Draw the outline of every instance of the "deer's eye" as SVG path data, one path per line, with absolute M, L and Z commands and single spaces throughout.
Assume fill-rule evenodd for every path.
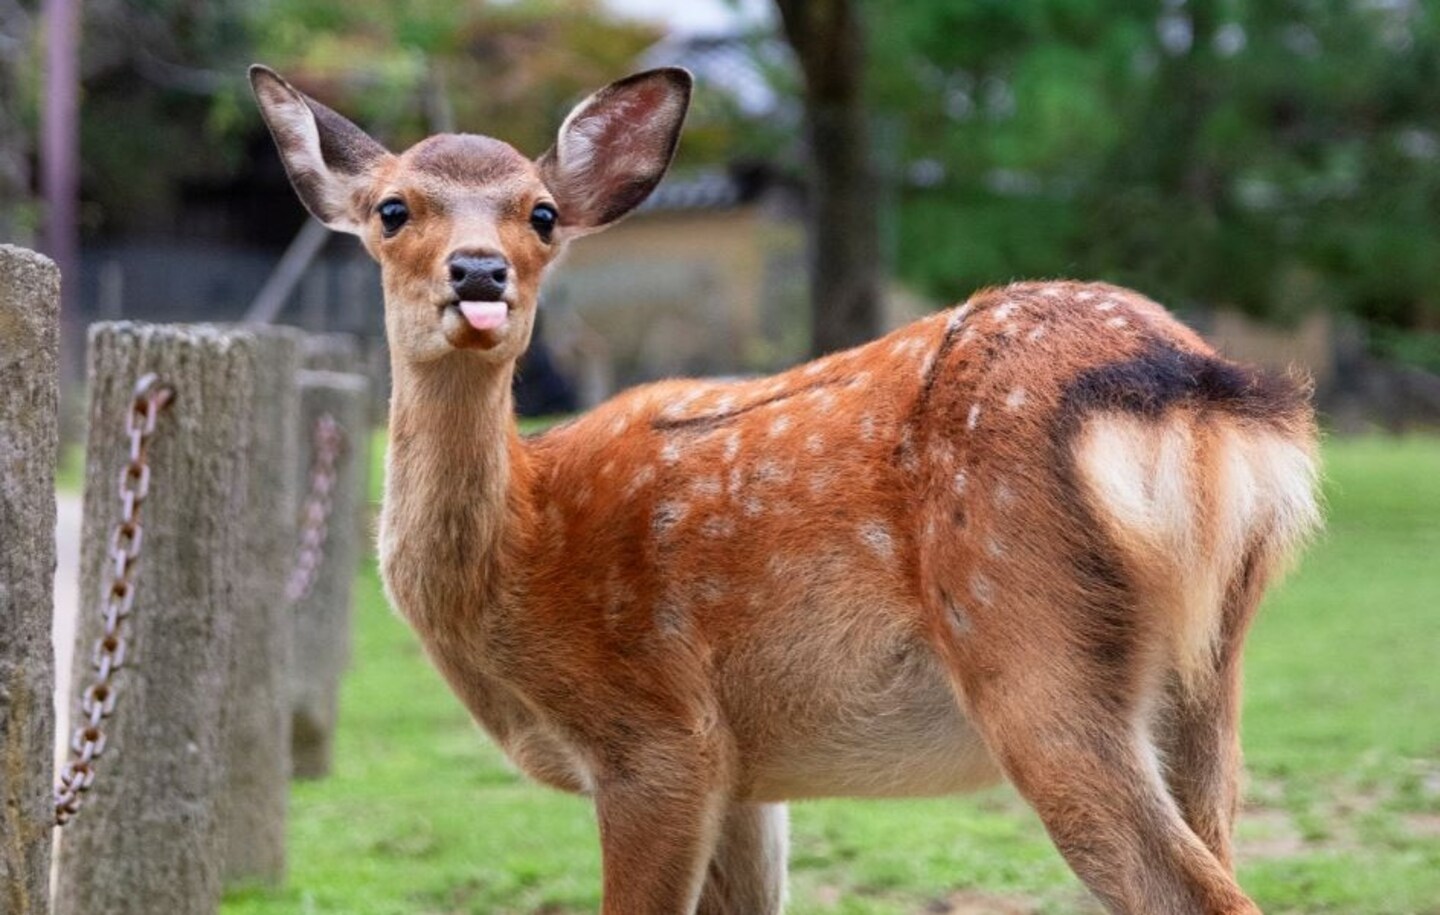
M 553 205 L 546 203 L 539 203 L 533 209 L 530 218 L 530 224 L 542 241 L 549 242 L 558 221 L 558 213 Z
M 392 237 L 408 221 L 410 213 L 405 203 L 397 198 L 391 198 L 381 202 L 377 208 L 377 212 L 381 221 L 384 237 Z

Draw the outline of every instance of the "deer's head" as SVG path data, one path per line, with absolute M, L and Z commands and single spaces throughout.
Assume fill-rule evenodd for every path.
M 641 203 L 658 183 L 671 161 L 689 100 L 692 79 L 686 71 L 672 68 L 647 71 L 613 83 L 583 101 L 564 120 L 553 148 L 533 161 L 505 142 L 474 134 L 433 135 L 396 156 L 341 115 L 299 92 L 270 69 L 256 65 L 249 70 L 252 87 L 295 190 L 310 213 L 332 229 L 356 234 L 381 265 L 390 345 L 401 358 L 421 363 L 461 352 L 496 362 L 516 359 L 530 341 L 541 276 L 569 239 L 609 226 Z

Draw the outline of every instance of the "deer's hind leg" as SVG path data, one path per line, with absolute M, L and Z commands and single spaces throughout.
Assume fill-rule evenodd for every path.
M 1105 573 L 1084 587 L 1038 596 L 1037 590 L 996 572 L 984 588 L 966 587 L 964 581 L 945 582 L 946 593 L 966 596 L 947 600 L 952 623 L 943 630 L 941 648 L 968 712 L 1011 782 L 1036 811 L 1061 853 L 1081 880 L 1111 911 L 1128 915 L 1251 915 L 1258 912 L 1222 863 L 1185 820 L 1163 777 L 1159 751 L 1150 733 L 1150 716 L 1163 697 L 1161 629 L 1153 615 L 1132 601 L 1118 574 Z
M 698 915 L 779 915 L 783 907 L 785 893 L 788 838 L 788 817 L 786 805 L 780 804 L 732 803 L 725 812 L 697 911 Z
M 1262 555 L 1257 551 L 1250 554 L 1225 598 L 1218 642 L 1212 664 L 1187 683 L 1177 678 L 1168 684 L 1166 704 L 1157 713 L 1156 731 L 1166 767 L 1167 781 L 1186 822 L 1227 870 L 1234 872 L 1232 841 L 1234 822 L 1239 804 L 1241 755 L 1239 736 L 1241 704 L 1242 644 L 1263 592 Z

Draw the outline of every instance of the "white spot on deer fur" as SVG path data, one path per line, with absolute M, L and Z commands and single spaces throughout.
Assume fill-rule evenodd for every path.
M 756 466 L 755 475 L 758 481 L 769 484 L 778 484 L 788 482 L 791 478 L 791 471 L 775 460 L 767 459 L 762 461 Z
M 963 346 L 967 345 L 973 341 L 977 335 L 975 328 L 969 327 L 962 335 L 959 341 L 958 345 Z
M 706 519 L 702 524 L 700 529 L 704 535 L 713 539 L 725 538 L 733 535 L 735 531 L 735 524 L 730 518 L 723 516 L 713 516 Z
M 1006 302 L 993 311 L 993 317 L 997 323 L 1007 321 L 1017 308 L 1016 303 L 1012 302 Z
M 1059 298 L 1064 296 L 1064 290 L 1057 286 L 1053 285 L 1047 285 L 1040 290 L 1040 294 L 1050 298 Z
M 1110 319 L 1106 322 L 1109 327 L 1118 329 L 1128 326 L 1128 321 L 1122 317 L 1115 317 Z
M 721 493 L 723 488 L 719 478 L 713 475 L 698 477 L 692 480 L 690 488 L 693 494 L 704 497 L 712 497 L 717 496 Z
M 1017 387 L 1008 394 L 1005 402 L 1007 407 L 1012 411 L 1017 410 L 1025 404 L 1027 396 L 1026 390 L 1022 387 Z
M 1015 495 L 1014 491 L 1008 482 L 1001 481 L 996 484 L 993 493 L 993 500 L 996 507 L 1003 510 L 1012 506 L 1015 500 Z
M 1095 297 L 1096 293 L 1091 290 L 1081 290 L 1075 294 L 1075 299 L 1082 302 L 1089 301 Z
M 811 475 L 808 482 L 808 487 L 811 494 L 817 496 L 829 489 L 835 482 L 833 474 L 828 471 L 820 471 Z
M 727 463 L 733 461 L 738 454 L 741 442 L 741 435 L 738 430 L 730 432 L 725 441 L 723 456 Z
M 728 413 L 733 407 L 735 403 L 735 397 L 730 394 L 726 394 L 718 399 L 715 406 L 716 411 L 722 413 Z
M 734 497 L 738 496 L 742 486 L 743 480 L 743 472 L 741 468 L 735 467 L 730 470 L 727 489 L 730 496 Z
M 980 604 L 989 604 L 994 598 L 994 588 L 991 582 L 983 575 L 977 573 L 970 578 L 969 585 L 971 594 Z
M 1103 312 L 1112 310 L 1119 306 L 1115 300 L 1106 299 L 1096 305 L 1096 310 Z
M 968 475 L 966 470 L 962 469 L 955 472 L 952 482 L 953 491 L 957 494 L 964 494 L 968 480 Z
M 748 517 L 757 517 L 764 512 L 764 504 L 758 497 L 751 495 L 745 498 L 742 503 L 742 511 Z
M 770 425 L 768 432 L 769 436 L 774 437 L 779 436 L 789 429 L 792 424 L 791 418 L 787 415 L 781 414 L 774 419 Z
M 866 414 L 861 417 L 859 425 L 859 433 L 862 440 L 866 442 L 873 441 L 875 434 L 875 422 L 874 417 L 869 414 Z
M 977 403 L 972 405 L 969 411 L 967 419 L 967 429 L 972 430 L 976 428 L 981 411 L 981 405 Z
M 985 543 L 986 551 L 992 558 L 998 558 L 1004 555 L 1005 550 L 1002 543 L 996 538 L 991 537 L 986 539 Z
M 1043 337 L 1047 329 L 1042 325 L 1036 325 L 1027 335 L 1027 339 L 1031 342 L 1037 341 Z
M 947 621 L 953 634 L 957 636 L 963 636 L 969 633 L 972 627 L 971 622 L 961 606 L 948 598 L 944 600 Z
M 920 379 L 923 380 L 928 376 L 935 362 L 936 357 L 936 353 L 932 351 L 925 356 L 920 365 L 918 372 Z
M 664 463 L 671 465 L 678 463 L 680 456 L 680 448 L 677 442 L 670 441 L 661 449 L 661 458 Z
M 697 391 L 691 391 L 682 395 L 663 409 L 661 413 L 662 417 L 669 419 L 679 419 L 684 417 L 689 407 L 701 394 Z
M 858 373 L 847 382 L 847 387 L 854 388 L 861 388 L 867 386 L 873 377 L 871 371 L 862 371 Z
M 601 468 L 599 472 L 599 476 L 606 477 L 612 475 L 616 468 L 616 462 L 613 460 L 608 460 Z
M 652 515 L 652 531 L 659 539 L 664 537 L 689 513 L 689 507 L 686 503 L 671 501 L 664 501 L 657 504 Z
M 621 414 L 614 419 L 611 424 L 610 430 L 613 436 L 618 436 L 623 434 L 629 423 L 629 416 Z
M 820 455 L 823 451 L 823 437 L 818 433 L 812 433 L 807 436 L 804 447 L 806 452 L 813 455 Z
M 836 401 L 834 394 L 828 390 L 822 388 L 811 392 L 811 398 L 815 400 L 817 409 L 823 413 L 827 413 L 834 408 Z
M 593 491 L 590 485 L 587 483 L 581 486 L 575 493 L 574 500 L 577 507 L 582 507 L 588 504 L 593 495 Z
M 962 324 L 968 315 L 971 309 L 970 303 L 966 303 L 953 310 L 946 324 L 946 332 L 952 332 Z
M 889 560 L 893 558 L 894 552 L 894 539 L 888 527 L 879 521 L 869 521 L 862 524 L 859 529 L 859 537 L 864 544 L 881 559 Z
M 626 489 L 624 494 L 626 498 L 632 497 L 642 489 L 653 481 L 656 475 L 654 467 L 647 465 L 637 472 L 632 478 Z
M 655 627 L 660 634 L 668 636 L 676 636 L 684 632 L 687 616 L 684 607 L 677 602 L 667 599 L 663 599 L 656 604 L 654 615 Z
M 917 337 L 903 337 L 892 345 L 891 350 L 891 354 L 898 357 L 916 352 L 925 346 L 925 340 Z
M 809 377 L 812 377 L 825 371 L 829 366 L 829 360 L 817 360 L 806 365 L 803 369 L 802 374 Z

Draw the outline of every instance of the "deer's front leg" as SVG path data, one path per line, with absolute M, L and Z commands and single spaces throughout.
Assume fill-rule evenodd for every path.
M 688 915 L 694 913 L 727 801 L 715 755 L 690 741 L 686 745 L 649 748 L 627 760 L 624 771 L 603 779 L 597 787 L 596 800 L 604 871 L 602 915 Z

